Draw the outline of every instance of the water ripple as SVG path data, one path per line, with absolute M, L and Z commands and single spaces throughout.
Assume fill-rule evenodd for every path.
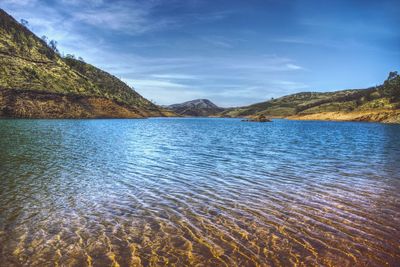
M 0 120 L 0 266 L 157 266 L 161 265 L 182 266 L 400 266 L 400 149 L 400 126 L 368 123 L 302 122 L 279 120 L 266 124 L 243 123 L 235 119 L 151 119 L 147 120 Z

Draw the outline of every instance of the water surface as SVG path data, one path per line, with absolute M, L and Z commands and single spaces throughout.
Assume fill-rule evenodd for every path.
M 315 122 L 278 120 L 271 123 L 246 123 L 236 119 L 150 119 L 146 120 L 0 120 L 0 266 L 154 266 L 165 265 L 186 266 L 400 266 L 400 126 L 368 123 Z

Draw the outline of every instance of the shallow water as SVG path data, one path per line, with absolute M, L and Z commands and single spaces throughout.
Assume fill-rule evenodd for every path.
M 400 266 L 400 126 L 366 123 L 316 122 L 277 120 L 271 123 L 246 123 L 236 119 L 150 119 L 146 120 L 0 120 L 0 266 L 149 266 L 168 265 L 230 266 Z

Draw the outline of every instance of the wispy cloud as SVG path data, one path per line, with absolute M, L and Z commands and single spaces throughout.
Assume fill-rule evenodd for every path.
M 233 46 L 229 39 L 223 37 L 217 36 L 210 36 L 208 37 L 202 37 L 201 40 L 207 43 L 217 47 L 226 48 L 232 48 Z
M 96 1 L 97 4 L 89 8 L 81 9 L 81 6 L 73 15 L 73 19 L 99 28 L 109 29 L 123 32 L 126 34 L 141 34 L 150 31 L 159 30 L 166 27 L 170 27 L 174 24 L 174 20 L 171 18 L 161 18 L 155 21 L 151 15 L 152 11 L 155 6 L 151 1 L 139 4 L 135 2 L 128 2 L 115 3 L 112 5 L 104 4 L 100 1 Z
M 36 0 L 2 0 L 1 4 L 6 5 L 23 6 L 30 6 L 36 3 L 38 1 Z
M 301 70 L 304 68 L 294 63 L 292 59 L 286 57 L 282 57 L 275 55 L 263 55 L 265 56 L 252 57 L 243 59 L 238 57 L 236 61 L 240 60 L 240 64 L 229 64 L 227 67 L 231 69 L 242 70 L 247 70 L 245 71 L 251 70 L 255 72 L 281 72 L 297 70 Z
M 286 64 L 286 66 L 288 69 L 295 70 L 299 70 L 304 69 L 304 68 L 298 65 L 290 63 Z
M 181 74 L 152 74 L 151 76 L 155 78 L 169 79 L 180 80 L 195 80 L 200 78 L 193 75 Z
M 104 0 L 61 0 L 62 3 L 66 5 L 76 6 L 80 6 L 84 5 L 89 6 L 96 6 L 104 4 Z
M 149 99 L 159 104 L 172 104 L 189 100 L 197 98 L 204 98 L 207 93 L 202 90 L 193 86 L 165 80 L 136 79 L 123 79 L 124 82 L 133 86 L 140 94 Z
M 83 57 L 87 62 L 99 67 L 121 78 L 146 97 L 164 105 L 199 98 L 208 98 L 223 106 L 249 104 L 311 88 L 322 89 L 340 89 L 344 86 L 361 87 L 358 83 L 348 83 L 356 80 L 357 75 L 350 75 L 348 69 L 359 73 L 359 77 L 370 77 L 368 85 L 381 74 L 397 67 L 398 51 L 394 55 L 393 49 L 398 47 L 398 34 L 391 34 L 397 29 L 389 24 L 376 18 L 370 23 L 370 18 L 346 16 L 346 21 L 340 22 L 341 15 L 331 19 L 331 10 L 327 17 L 309 11 L 291 1 L 277 4 L 278 1 L 262 1 L 268 4 L 255 7 L 242 1 L 233 1 L 226 5 L 218 1 L 178 0 L 165 1 L 159 0 L 117 0 L 113 1 L 97 0 L 62 0 L 50 3 L 44 0 L 0 0 L 1 7 L 18 19 L 28 19 L 31 28 L 38 36 L 46 35 L 51 39 L 57 40 L 61 51 Z M 356 20 L 360 23 L 355 26 L 346 22 Z M 281 4 L 287 6 L 284 13 L 280 13 Z M 289 9 L 291 17 L 283 18 Z M 300 9 L 301 14 L 296 14 L 295 9 Z M 398 18 L 391 18 L 392 22 L 397 22 Z M 352 28 L 342 30 L 343 25 Z M 388 30 L 380 32 L 388 25 Z
M 289 58 L 272 55 L 255 56 L 251 55 L 245 55 L 206 57 L 198 54 L 182 55 L 142 55 L 134 51 L 118 48 L 98 32 L 110 30 L 130 35 L 146 35 L 153 31 L 160 30 L 170 22 L 169 18 L 154 18 L 152 13 L 157 9 L 159 3 L 155 1 L 140 5 L 136 2 L 116 2 L 112 6 L 100 0 L 83 1 L 75 0 L 69 1 L 63 0 L 64 7 L 63 11 L 38 3 L 31 8 L 36 12 L 11 5 L 7 6 L 19 17 L 27 19 L 35 32 L 40 35 L 44 34 L 59 42 L 61 50 L 66 53 L 73 53 L 117 76 L 130 85 L 147 98 L 155 100 L 161 104 L 170 104 L 195 98 L 211 98 L 221 105 L 249 104 L 256 99 L 260 100 L 270 96 L 267 92 L 271 88 L 280 90 L 291 85 L 276 85 L 269 83 L 270 75 L 276 72 L 295 71 L 302 70 L 301 66 Z M 243 40 L 236 38 L 228 38 L 222 35 L 202 35 L 193 38 L 213 47 L 227 49 L 233 47 L 233 43 L 239 43 Z M 152 42 L 142 47 L 135 45 L 136 40 L 143 44 L 143 37 L 135 37 L 133 43 L 128 46 L 142 49 L 153 48 L 156 43 Z M 214 20 L 221 20 L 229 16 L 230 12 L 220 12 L 207 19 Z M 174 18 L 176 22 L 180 19 L 186 21 L 187 14 L 180 18 Z M 81 26 L 86 25 L 87 29 Z
M 160 80 L 134 79 L 124 79 L 122 80 L 128 83 L 128 84 L 132 84 L 132 86 L 140 88 L 167 88 L 165 89 L 172 88 L 185 88 L 189 87 L 182 84 L 164 80 Z

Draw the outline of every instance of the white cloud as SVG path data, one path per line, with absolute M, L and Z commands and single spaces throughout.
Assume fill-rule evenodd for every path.
M 226 48 L 232 48 L 233 46 L 231 42 L 226 38 L 219 36 L 210 36 L 208 37 L 202 37 L 201 40 L 207 43 L 217 47 Z
M 159 80 L 137 79 L 123 79 L 123 81 L 130 85 L 134 87 L 136 91 L 146 98 L 156 102 L 158 104 L 166 105 L 173 104 L 190 100 L 197 98 L 202 98 L 206 97 L 207 93 L 196 88 L 191 86 L 173 82 L 165 80 Z
M 157 80 L 139 79 L 124 79 L 122 80 L 133 86 L 136 88 L 186 88 L 189 87 L 182 84 L 169 81 L 165 80 Z
M 292 90 L 294 89 L 299 90 L 303 89 L 308 88 L 308 85 L 304 84 L 305 83 L 291 81 L 283 80 L 274 80 L 276 81 L 271 81 L 271 82 L 277 89 Z
M 300 66 L 295 64 L 289 63 L 285 65 L 287 66 L 286 67 L 289 69 L 294 70 L 300 70 L 304 68 Z
M 157 30 L 172 26 L 174 24 L 174 20 L 170 18 L 165 18 L 161 17 L 156 20 L 152 17 L 152 13 L 155 6 L 155 2 L 148 2 L 138 3 L 134 1 L 128 2 L 118 2 L 111 4 L 106 4 L 101 1 L 93 1 L 90 1 L 96 3 L 89 6 L 90 7 L 81 6 L 74 11 L 73 18 L 78 21 L 85 23 L 98 28 L 115 30 L 118 31 L 122 31 L 126 34 L 130 34 L 135 35 Z
M 1 3 L 1 4 L 5 5 L 20 6 L 33 6 L 31 5 L 36 4 L 37 0 L 2 0 Z
M 152 74 L 151 76 L 155 78 L 169 79 L 182 80 L 195 80 L 200 78 L 193 75 L 181 74 Z
M 80 5 L 84 5 L 97 6 L 102 4 L 105 2 L 102 0 L 61 0 L 62 3 L 68 5 L 76 6 Z
M 240 70 L 244 70 L 247 72 L 249 71 L 266 73 L 267 72 L 280 72 L 298 70 L 304 69 L 298 65 L 293 63 L 293 60 L 285 57 L 281 57 L 274 55 L 264 55 L 266 56 L 252 57 L 241 59 L 237 58 L 236 61 L 241 63 L 239 64 L 232 64 L 226 67 L 231 69 Z
M 219 54 L 215 56 L 209 57 L 197 52 L 192 53 L 180 53 L 179 48 L 173 44 L 164 51 L 165 47 L 154 49 L 132 48 L 130 44 L 114 44 L 115 39 L 104 39 L 103 31 L 109 34 L 110 30 L 121 31 L 122 35 L 129 31 L 131 43 L 138 41 L 145 43 L 147 39 L 133 35 L 149 33 L 155 30 L 160 30 L 163 26 L 157 23 L 168 23 L 167 18 L 156 22 L 153 13 L 157 1 L 135 7 L 137 2 L 122 3 L 120 2 L 110 5 L 98 0 L 84 1 L 75 0 L 71 1 L 63 0 L 63 9 L 38 3 L 28 9 L 24 7 L 8 4 L 5 9 L 18 19 L 24 18 L 28 20 L 34 32 L 39 36 L 46 35 L 51 39 L 57 40 L 61 51 L 83 57 L 86 61 L 117 76 L 133 87 L 146 98 L 154 100 L 160 104 L 171 104 L 198 98 L 208 98 L 222 106 L 243 105 L 261 101 L 305 88 L 305 84 L 285 80 L 285 73 L 295 74 L 303 68 L 296 61 L 286 57 L 277 55 L 256 55 L 251 53 Z M 207 43 L 217 47 L 225 48 L 234 44 L 239 44 L 243 40 L 236 39 L 232 40 L 221 35 L 206 35 L 210 38 L 203 39 L 203 43 Z M 163 44 L 162 39 L 153 39 L 148 45 Z M 28 4 L 35 0 L 21 0 Z M 192 38 L 198 41 L 203 35 Z

